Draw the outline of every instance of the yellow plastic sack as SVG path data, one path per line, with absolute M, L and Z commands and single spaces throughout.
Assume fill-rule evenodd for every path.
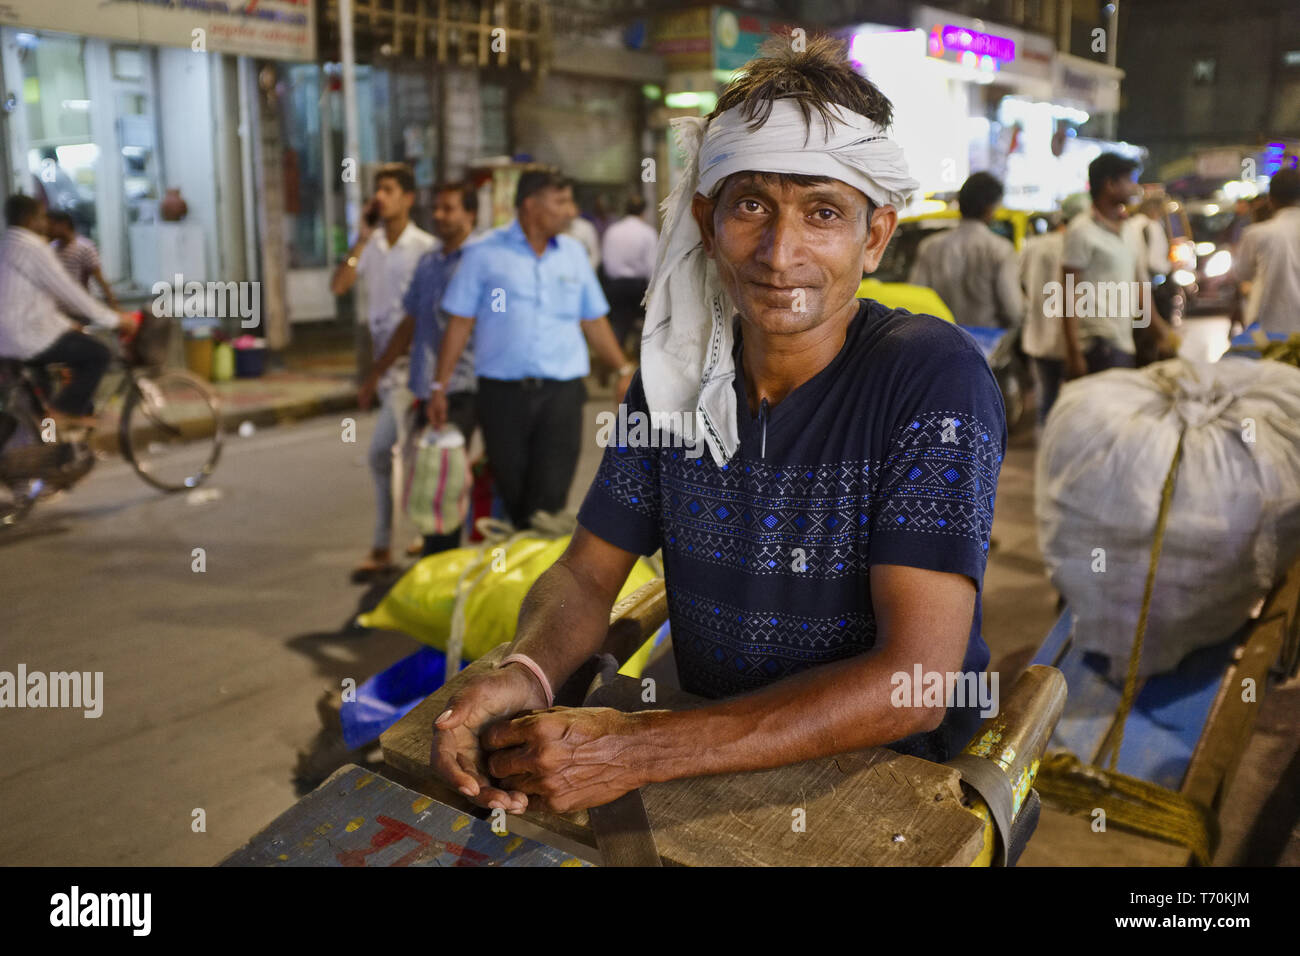
M 464 660 L 475 660 L 499 644 L 513 640 L 522 600 L 536 579 L 566 550 L 570 535 L 556 538 L 526 537 L 507 544 L 491 546 L 480 556 L 478 547 L 452 549 L 422 559 L 399 580 L 373 611 L 358 616 L 357 622 L 367 628 L 401 631 L 439 650 L 446 651 L 458 582 L 468 567 L 467 582 L 473 582 L 480 571 L 496 562 L 496 570 L 488 571 L 470 590 L 466 605 L 466 626 L 463 650 Z M 619 595 L 620 600 L 657 576 L 655 571 L 644 558 L 637 561 Z M 649 654 L 649 641 L 644 656 Z

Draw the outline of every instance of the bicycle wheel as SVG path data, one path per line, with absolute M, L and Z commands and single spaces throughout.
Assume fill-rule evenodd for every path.
M 221 451 L 222 435 L 216 397 L 202 381 L 187 372 L 169 370 L 155 373 L 134 373 L 119 425 L 119 440 L 122 453 L 143 480 L 163 491 L 180 491 L 197 487 L 213 472 Z

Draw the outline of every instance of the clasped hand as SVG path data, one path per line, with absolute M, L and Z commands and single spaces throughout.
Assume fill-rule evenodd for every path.
M 608 708 L 543 707 L 545 703 L 526 671 L 515 665 L 473 677 L 452 699 L 446 711 L 435 721 L 431 763 L 436 774 L 479 806 L 521 813 L 530 805 L 561 813 L 604 804 L 646 782 L 634 753 L 639 716 Z

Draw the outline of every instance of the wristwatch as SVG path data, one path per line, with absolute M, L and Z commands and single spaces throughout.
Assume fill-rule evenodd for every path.
M 356 268 L 359 261 L 358 256 L 349 256 L 345 261 L 345 265 L 351 268 Z
M 633 374 L 636 370 L 638 366 L 632 362 L 628 362 L 619 368 L 617 373 L 621 379 L 621 377 Z

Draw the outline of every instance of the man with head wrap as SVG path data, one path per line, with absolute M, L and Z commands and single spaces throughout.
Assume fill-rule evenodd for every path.
M 638 411 L 657 423 L 650 431 L 632 429 L 608 447 L 568 550 L 537 582 L 525 600 L 508 663 L 464 685 L 435 724 L 434 763 L 441 776 L 479 804 L 519 812 L 531 803 L 561 811 L 602 804 L 641 784 L 694 775 L 762 769 L 878 744 L 939 761 L 957 753 L 979 724 L 977 710 L 899 693 L 899 675 L 983 672 L 990 655 L 980 635 L 979 595 L 1006 435 L 999 389 L 973 339 L 947 322 L 854 299 L 860 278 L 875 268 L 913 189 L 901 151 L 885 134 L 893 112 L 887 98 L 849 66 L 839 45 L 822 40 L 757 59 L 724 92 L 710 118 L 677 121 L 687 172 L 667 203 L 643 337 L 643 367 L 626 396 L 629 422 Z M 550 706 L 555 688 L 601 646 L 612 604 L 637 556 L 663 550 L 674 656 L 682 688 L 714 702 L 683 712 L 564 708 L 515 717 Z

